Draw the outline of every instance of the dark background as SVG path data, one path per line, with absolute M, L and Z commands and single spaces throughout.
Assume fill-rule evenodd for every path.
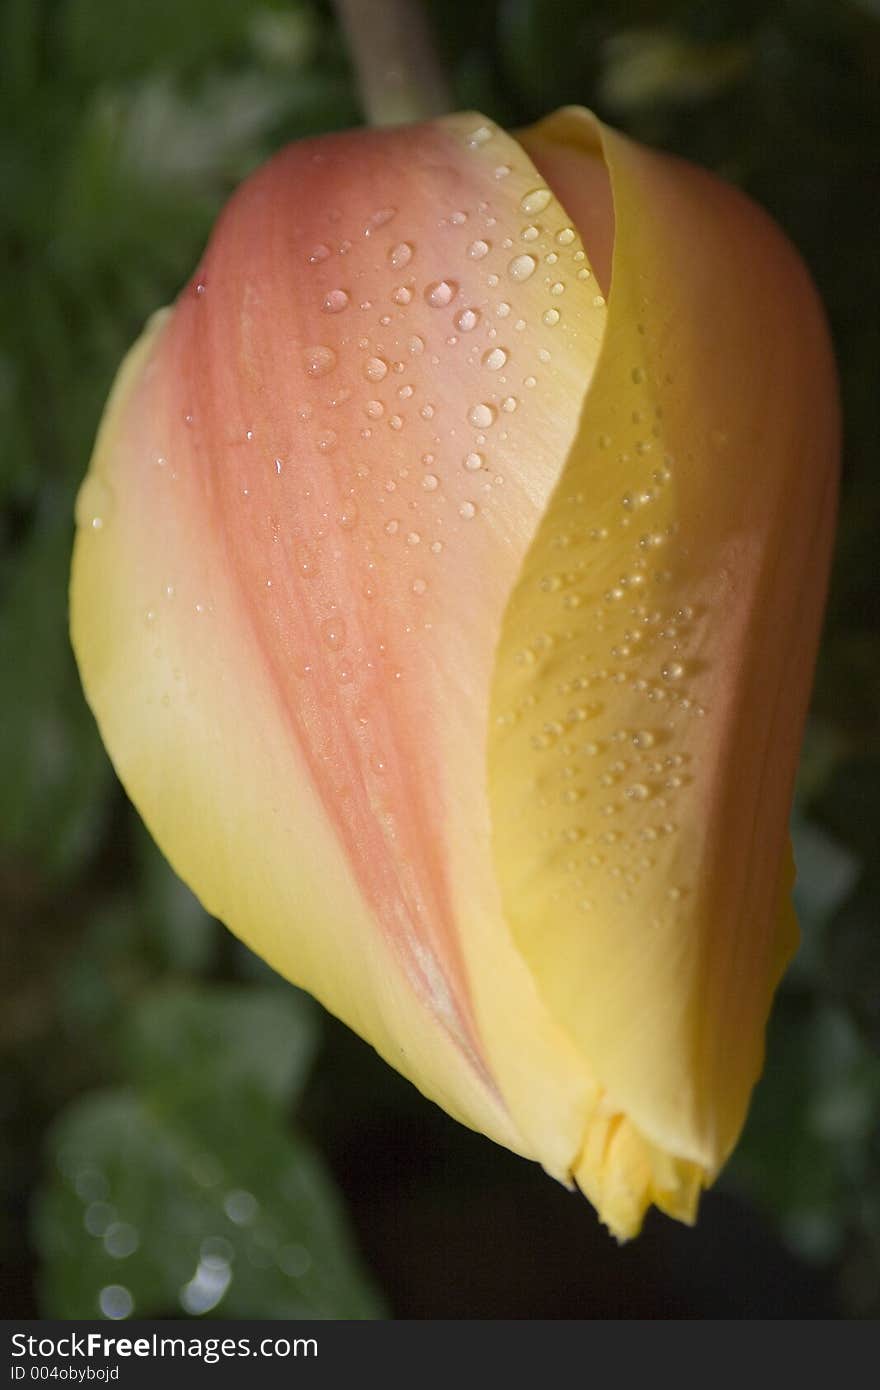
M 118 787 L 82 698 L 66 635 L 66 591 L 74 499 L 113 373 L 149 312 L 172 298 L 195 264 L 216 212 L 237 182 L 284 141 L 357 123 L 362 118 L 345 50 L 328 6 L 301 0 L 6 0 L 0 6 L 0 877 L 3 965 L 0 1035 L 4 1056 L 0 1309 L 5 1317 L 117 1315 L 317 1317 L 860 1317 L 880 1315 L 880 650 L 876 638 L 880 501 L 877 438 L 880 21 L 879 0 L 628 0 L 443 0 L 430 7 L 458 103 L 515 126 L 569 101 L 591 105 L 611 123 L 717 170 L 769 207 L 806 257 L 829 309 L 839 358 L 847 428 L 842 514 L 831 597 L 793 823 L 804 946 L 781 991 L 771 1027 L 767 1064 L 742 1143 L 691 1232 L 653 1213 L 640 1240 L 619 1251 L 586 1205 L 526 1163 L 458 1127 L 208 918 L 159 857 Z

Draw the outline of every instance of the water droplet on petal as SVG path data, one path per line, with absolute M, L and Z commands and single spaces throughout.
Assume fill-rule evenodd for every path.
M 364 373 L 368 380 L 378 382 L 384 379 L 387 374 L 388 368 L 387 363 L 380 357 L 372 356 L 366 359 L 363 369 Z
M 650 797 L 650 789 L 645 783 L 634 783 L 627 787 L 625 792 L 626 799 L 644 801 Z
M 315 264 L 322 262 L 328 258 L 331 254 L 330 248 L 324 243 L 315 246 L 309 254 L 308 259 L 310 263 Z
M 508 271 L 512 279 L 517 282 L 523 282 L 531 276 L 536 268 L 537 263 L 534 257 L 528 254 L 523 254 L 516 257 L 509 263 Z
M 467 251 L 468 256 L 472 259 L 477 260 L 484 258 L 489 253 L 490 247 L 490 243 L 483 239 L 476 239 L 468 246 Z
M 397 213 L 397 209 L 393 207 L 386 207 L 373 212 L 364 228 L 364 236 L 368 238 L 372 236 L 375 232 L 393 219 Z
M 333 349 L 323 345 L 318 345 L 306 349 L 304 353 L 304 362 L 307 373 L 313 377 L 321 377 L 333 371 L 337 362 L 337 355 Z
M 343 311 L 348 307 L 349 301 L 349 295 L 345 290 L 337 288 L 330 291 L 325 295 L 322 305 L 323 312 L 336 314 Z
M 474 472 L 480 470 L 483 466 L 485 462 L 484 456 L 480 453 L 476 451 L 471 451 L 465 457 L 463 461 L 463 465 L 466 470 Z
M 332 650 L 339 650 L 344 646 L 346 635 L 344 619 L 337 617 L 331 617 L 323 621 L 319 629 L 323 640 Z
M 455 319 L 455 324 L 458 329 L 463 332 L 468 332 L 473 330 L 479 321 L 480 317 L 480 311 L 473 308 L 466 308 L 459 312 Z
M 476 507 L 471 501 L 463 501 L 459 507 L 459 515 L 464 519 L 472 519 L 476 513 Z
M 410 243 L 402 242 L 391 248 L 388 254 L 388 258 L 390 263 L 393 268 L 398 269 L 402 268 L 409 264 L 412 258 L 414 249 Z
M 437 308 L 446 307 L 456 294 L 458 287 L 455 282 L 444 279 L 429 284 L 424 291 L 424 296 L 430 307 Z
M 468 414 L 468 419 L 471 425 L 476 428 L 483 429 L 489 428 L 494 422 L 496 418 L 496 412 L 494 408 L 486 403 L 479 403 L 472 406 Z
M 508 359 L 507 351 L 499 347 L 496 347 L 483 354 L 482 361 L 483 366 L 492 371 L 499 370 L 505 365 Z
M 540 188 L 529 191 L 521 200 L 520 207 L 523 212 L 531 216 L 539 213 L 547 208 L 552 199 L 552 195 L 548 188 Z
M 114 500 L 110 487 L 95 473 L 90 473 L 81 486 L 76 502 L 75 512 L 78 525 L 88 527 L 97 532 L 103 530 L 112 515 L 114 507 Z
M 560 313 L 554 307 L 545 311 L 542 317 L 543 323 L 547 326 L 555 326 L 560 321 Z

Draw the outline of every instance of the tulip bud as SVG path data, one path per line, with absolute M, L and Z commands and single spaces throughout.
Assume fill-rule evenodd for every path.
M 199 269 L 172 309 L 156 316 L 120 370 L 80 496 L 71 595 L 73 640 L 86 692 L 121 780 L 172 865 L 212 912 L 289 979 L 312 992 L 451 1114 L 583 1189 L 618 1238 L 636 1234 L 649 1203 L 687 1221 L 736 1141 L 759 1070 L 771 996 L 796 943 L 786 824 L 824 597 L 833 524 L 838 430 L 833 372 L 821 310 L 800 261 L 775 226 L 740 194 L 699 170 L 645 149 L 571 108 L 512 139 L 479 116 L 327 137 L 287 147 L 241 187 L 222 214 Z

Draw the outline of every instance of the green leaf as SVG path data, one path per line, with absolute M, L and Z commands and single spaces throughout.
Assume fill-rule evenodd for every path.
M 0 648 L 3 671 L 3 708 L 0 720 L 0 854 L 35 867 L 48 878 L 69 875 L 95 847 L 101 829 L 106 792 L 112 782 L 110 766 L 81 693 L 67 636 L 66 595 L 72 522 L 57 519 L 39 527 L 28 545 L 17 550 L 15 567 L 10 566 L 0 619 Z
M 263 1099 L 232 1090 L 212 1134 L 207 1134 L 184 1113 L 167 1114 L 152 1098 L 133 1090 L 116 1089 L 93 1094 L 69 1105 L 50 1136 L 55 1170 L 40 1193 L 34 1215 L 35 1240 L 42 1260 L 41 1301 L 43 1316 L 64 1318 L 181 1316 L 208 1313 L 229 1318 L 369 1318 L 381 1315 L 381 1306 L 356 1257 L 337 1195 L 319 1159 L 301 1137 L 288 1135 Z
M 123 1047 L 129 1063 L 129 1074 L 168 1111 L 192 1108 L 205 1118 L 205 1128 L 213 1128 L 218 1113 L 221 1137 L 225 1130 L 227 1097 L 252 1093 L 279 1107 L 294 1100 L 305 1082 L 316 1048 L 317 1007 L 307 995 L 279 981 L 276 985 L 256 986 L 178 984 L 157 988 L 139 1002 L 128 1020 Z
M 49 1136 L 52 1170 L 40 1191 L 34 1211 L 35 1238 L 44 1262 L 42 1304 L 47 1316 L 196 1315 L 214 1310 L 226 1317 L 373 1317 L 381 1309 L 355 1254 L 334 1186 L 307 1141 L 287 1127 L 286 1114 L 305 1082 L 316 1046 L 316 1006 L 298 991 L 284 985 L 180 985 L 158 987 L 139 1000 L 122 1025 L 118 1061 L 131 1085 L 93 1093 L 68 1105 Z

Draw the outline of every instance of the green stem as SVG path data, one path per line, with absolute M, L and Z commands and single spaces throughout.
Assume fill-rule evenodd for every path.
M 434 48 L 420 0 L 335 0 L 337 12 L 347 38 L 353 63 L 357 73 L 363 108 L 368 122 L 373 126 L 393 125 L 429 119 L 449 112 L 453 107 L 450 89 Z

